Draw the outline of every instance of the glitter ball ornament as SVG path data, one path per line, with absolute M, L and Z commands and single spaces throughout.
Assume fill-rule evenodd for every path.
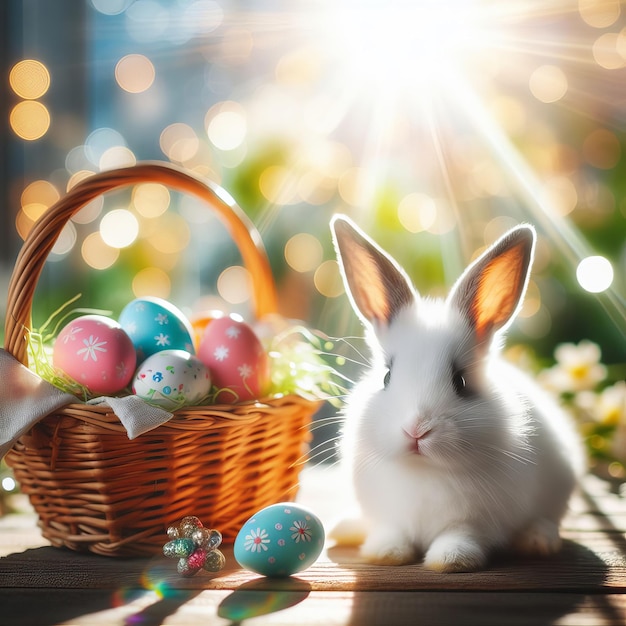
M 223 540 L 220 532 L 214 529 L 205 528 L 200 519 L 194 516 L 186 516 L 178 524 L 167 529 L 167 535 L 170 540 L 163 547 L 163 554 L 168 557 L 179 558 L 177 569 L 178 573 L 186 578 L 192 576 L 202 569 L 206 571 L 213 572 L 221 570 L 225 563 L 225 556 L 217 549 Z

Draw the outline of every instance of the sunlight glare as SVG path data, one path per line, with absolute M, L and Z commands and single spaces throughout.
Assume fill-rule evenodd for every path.
M 383 0 L 344 0 L 330 5 L 325 23 L 331 49 L 338 51 L 342 73 L 358 82 L 385 89 L 397 90 L 401 87 L 419 88 L 420 84 L 438 79 L 464 61 L 465 52 L 477 39 L 476 21 L 480 13 L 477 9 L 475 0 L 450 0 L 444 3 L 437 0 L 391 0 L 387 2 Z

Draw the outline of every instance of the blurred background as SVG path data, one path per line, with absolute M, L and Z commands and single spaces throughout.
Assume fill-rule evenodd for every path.
M 327 225 L 334 212 L 347 213 L 399 259 L 422 293 L 444 294 L 472 257 L 509 227 L 522 221 L 534 223 L 540 236 L 533 276 L 524 308 L 509 338 L 548 364 L 557 344 L 585 339 L 599 345 L 604 364 L 623 365 L 626 352 L 625 274 L 626 264 L 626 5 L 615 0 L 160 0 L 4 0 L 0 5 L 2 90 L 0 124 L 0 271 L 4 294 L 19 248 L 36 218 L 80 179 L 94 172 L 147 160 L 170 161 L 222 185 L 251 217 L 261 232 L 279 290 L 281 312 L 333 337 L 361 336 L 361 329 L 342 290 Z M 39 281 L 34 308 L 34 327 L 76 294 L 83 294 L 77 305 L 118 311 L 135 296 L 150 294 L 167 298 L 189 313 L 216 308 L 248 314 L 249 278 L 225 230 L 207 207 L 155 183 L 98 198 L 67 223 Z

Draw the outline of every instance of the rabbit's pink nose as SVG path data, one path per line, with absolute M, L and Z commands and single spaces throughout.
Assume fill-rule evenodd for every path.
M 411 441 L 411 450 L 417 454 L 421 454 L 421 450 L 420 447 L 423 440 L 430 432 L 430 430 L 418 431 L 418 429 L 412 429 L 402 428 L 404 433 Z

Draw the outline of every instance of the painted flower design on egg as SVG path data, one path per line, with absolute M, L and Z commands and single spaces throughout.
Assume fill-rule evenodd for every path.
M 169 318 L 167 314 L 164 314 L 160 313 L 155 317 L 155 321 L 160 325 L 164 325 L 169 323 Z
M 238 339 L 241 333 L 241 330 L 235 326 L 231 326 L 227 328 L 226 332 L 226 336 L 231 339 Z
M 310 542 L 312 538 L 311 530 L 306 521 L 298 520 L 293 523 L 289 530 L 292 532 L 291 538 L 297 543 L 301 541 L 306 542 Z
M 229 354 L 229 351 L 227 347 L 223 346 L 219 346 L 214 350 L 214 355 L 215 359 L 219 361 L 223 361 L 228 358 Z
M 159 334 L 154 337 L 157 346 L 168 346 L 172 343 L 169 336 L 162 333 Z
M 267 531 L 264 529 L 257 528 L 256 530 L 251 530 L 249 534 L 245 538 L 244 546 L 245 550 L 253 552 L 259 552 L 268 550 L 267 546 L 270 542 Z
M 81 333 L 83 331 L 82 327 L 68 327 L 66 334 L 63 335 L 61 339 L 62 343 L 66 344 L 70 341 L 76 341 L 76 335 Z
M 105 347 L 108 341 L 99 341 L 100 338 L 90 335 L 89 338 L 82 339 L 85 347 L 78 350 L 76 355 L 83 355 L 83 361 L 87 361 L 90 357 L 94 362 L 98 362 L 98 357 L 97 352 L 107 353 L 107 349 Z
M 249 365 L 244 363 L 244 364 L 238 367 L 238 371 L 242 379 L 246 379 L 252 375 L 253 371 L 252 367 Z

